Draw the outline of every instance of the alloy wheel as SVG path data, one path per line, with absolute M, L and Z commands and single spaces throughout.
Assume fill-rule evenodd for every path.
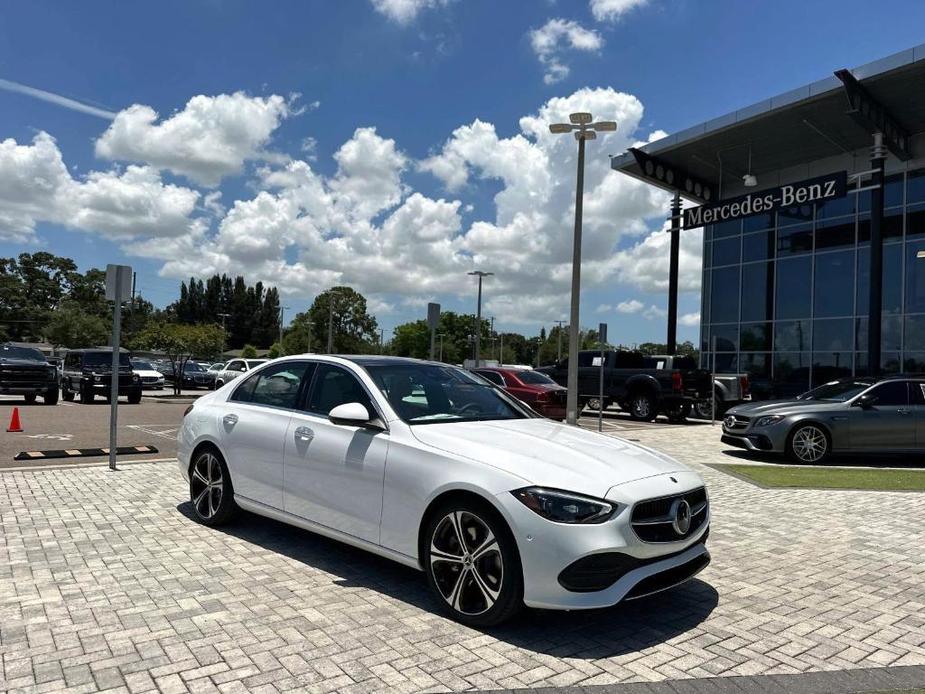
M 827 452 L 828 442 L 825 433 L 816 426 L 808 425 L 800 428 L 794 435 L 791 445 L 795 456 L 801 461 L 810 463 L 816 462 L 823 458 Z
M 639 395 L 634 398 L 633 404 L 633 408 L 637 416 L 644 418 L 650 414 L 650 409 L 649 398 L 644 395 Z
M 468 616 L 480 615 L 491 609 L 498 600 L 504 580 L 504 566 L 500 547 L 497 540 L 487 524 L 474 513 L 467 511 L 451 511 L 435 526 L 430 547 L 430 572 L 442 597 L 455 611 Z
M 191 492 L 192 502 L 198 514 L 205 519 L 210 519 L 214 517 L 221 507 L 224 483 L 221 464 L 213 453 L 207 452 L 198 458 L 192 470 L 191 483 Z

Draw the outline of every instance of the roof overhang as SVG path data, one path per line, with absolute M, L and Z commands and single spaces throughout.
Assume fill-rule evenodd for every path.
M 925 44 L 855 69 L 830 77 L 674 134 L 641 147 L 641 153 L 717 189 L 740 186 L 743 175 L 749 172 L 758 176 L 870 147 L 872 126 L 850 101 L 851 87 L 856 85 L 882 112 L 891 128 L 905 136 L 905 151 L 890 146 L 892 153 L 901 159 L 924 154 L 912 151 L 911 136 L 925 132 Z M 693 200 L 703 202 L 702 196 L 695 196 L 678 183 L 671 184 L 647 173 L 638 154 L 631 151 L 611 158 L 612 168 Z

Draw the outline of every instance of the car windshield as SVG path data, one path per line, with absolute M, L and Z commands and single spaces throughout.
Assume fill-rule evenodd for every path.
M 365 367 L 396 412 L 404 421 L 412 425 L 434 423 L 517 419 L 528 417 L 495 388 L 478 377 L 456 367 L 421 364 L 379 364 Z
M 268 360 L 262 359 L 258 360 L 245 360 L 247 365 L 248 369 L 253 369 L 260 365 L 264 364 Z
M 217 363 L 211 365 L 208 370 L 211 371 L 218 371 L 224 369 L 224 363 Z
M 146 370 L 150 371 L 155 370 L 151 363 L 143 360 L 135 359 L 132 362 L 133 367 L 138 370 Z
M 838 381 L 825 384 L 800 395 L 797 399 L 801 400 L 822 401 L 845 402 L 860 394 L 871 386 L 872 382 L 856 381 Z
M 45 362 L 45 358 L 40 351 L 36 349 L 11 345 L 2 345 L 0 348 L 0 359 L 15 359 L 39 361 Z
M 107 368 L 111 367 L 112 361 L 112 352 L 85 352 L 83 359 L 83 364 L 85 368 Z M 120 367 L 131 367 L 131 361 L 128 353 L 120 353 L 119 358 Z
M 184 372 L 201 372 L 206 371 L 200 364 L 193 362 L 187 362 L 184 366 Z
M 525 384 L 534 385 L 555 385 L 555 382 L 551 378 L 544 374 L 533 371 L 518 371 L 516 375 L 519 380 Z

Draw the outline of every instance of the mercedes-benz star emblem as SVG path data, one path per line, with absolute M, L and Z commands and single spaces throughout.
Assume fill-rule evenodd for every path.
M 689 503 L 683 499 L 676 499 L 672 504 L 670 511 L 670 516 L 672 520 L 672 527 L 678 535 L 682 536 L 686 535 L 690 528 L 691 522 L 691 509 Z
M 724 420 L 724 424 L 727 428 L 731 428 L 735 425 L 735 421 L 736 421 L 734 416 L 727 416 Z

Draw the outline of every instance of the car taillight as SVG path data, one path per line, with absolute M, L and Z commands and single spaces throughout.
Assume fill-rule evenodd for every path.
M 749 379 L 747 375 L 742 375 L 739 380 L 740 382 L 741 393 L 743 397 L 750 395 L 750 384 Z
M 672 389 L 675 391 L 683 391 L 683 375 L 679 372 L 672 372 Z
M 549 392 L 543 391 L 537 394 L 535 398 L 535 402 L 548 402 L 549 398 Z
M 185 410 L 183 414 L 183 417 L 185 417 L 194 409 L 194 405 L 190 404 Z

